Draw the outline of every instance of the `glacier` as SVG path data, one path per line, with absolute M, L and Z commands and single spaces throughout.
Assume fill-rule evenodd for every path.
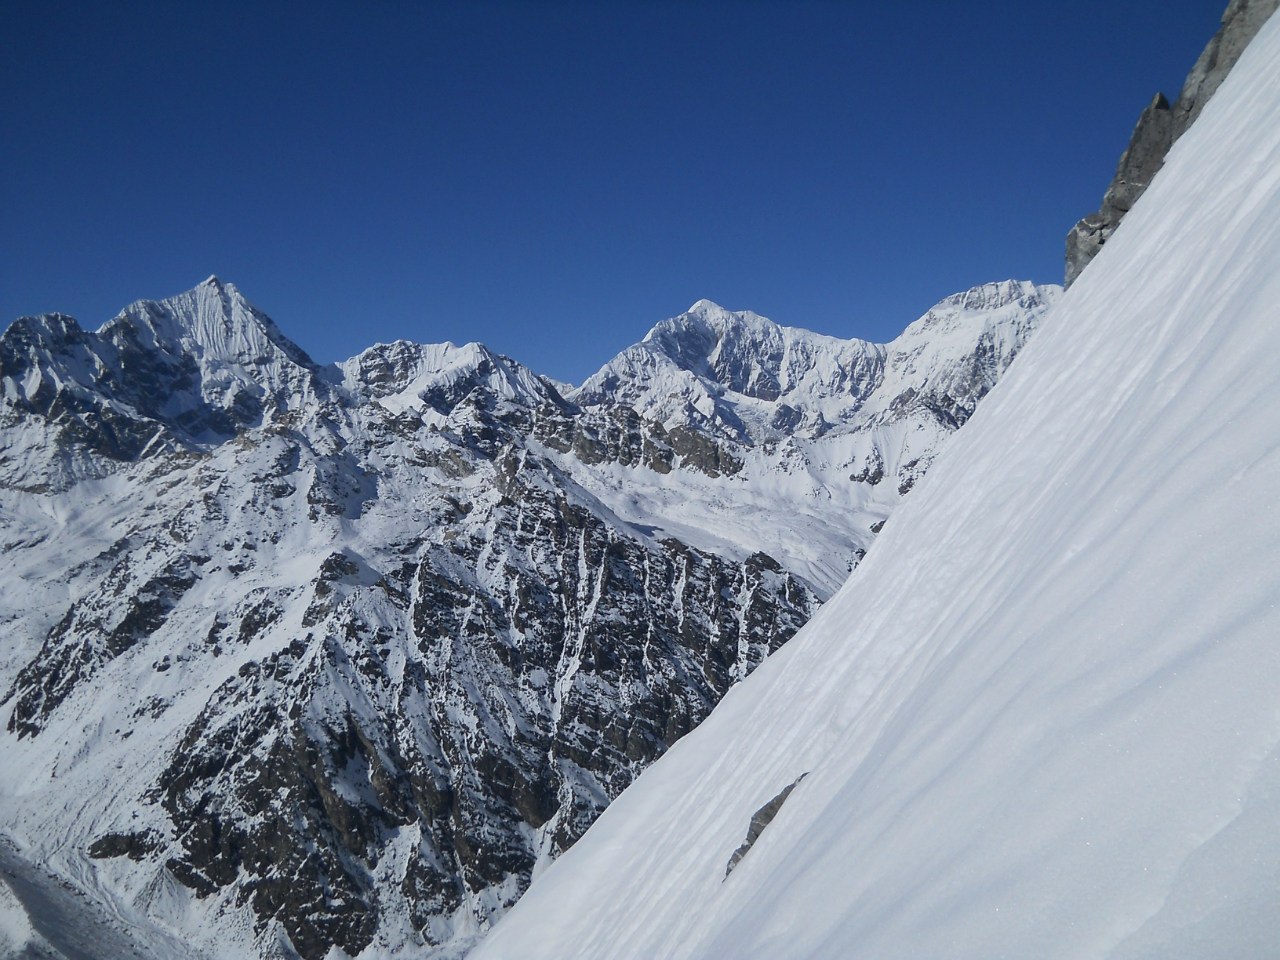
M 1280 937 L 1280 392 L 1280 20 L 1270 19 L 1099 255 L 1081 275 L 963 431 L 947 447 L 839 593 L 803 629 L 619 797 L 571 850 L 545 871 L 473 955 L 479 960 L 711 958 L 1048 958 L 1199 960 L 1273 957 Z M 729 876 L 725 869 L 757 815 L 792 784 L 796 785 Z

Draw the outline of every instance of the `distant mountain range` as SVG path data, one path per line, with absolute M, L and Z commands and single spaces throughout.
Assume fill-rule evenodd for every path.
M 128 934 L 140 956 L 324 957 L 334 948 L 372 958 L 412 947 L 442 957 L 462 953 L 641 771 L 702 720 L 726 692 L 790 638 L 855 567 L 893 510 L 1007 367 L 1061 291 L 1009 280 L 946 298 L 887 345 L 826 337 L 702 301 L 654 329 L 575 389 L 477 345 L 386 343 L 337 365 L 318 366 L 232 285 L 213 278 L 170 300 L 137 302 L 93 333 L 61 314 L 20 319 L 0 337 L 0 767 L 6 892 L 31 948 L 73 957 L 66 931 L 100 922 L 106 938 Z

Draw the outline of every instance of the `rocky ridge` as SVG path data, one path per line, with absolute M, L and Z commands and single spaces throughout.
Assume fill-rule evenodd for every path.
M 265 957 L 383 956 L 413 945 L 437 956 L 459 955 L 630 782 L 807 620 L 859 559 L 888 515 L 1016 354 L 1059 291 L 1006 281 L 944 300 L 887 346 L 823 337 L 703 302 L 659 327 L 573 391 L 479 345 L 381 344 L 337 366 L 316 365 L 232 285 L 213 278 L 179 297 L 134 304 L 94 333 L 61 315 L 19 320 L 0 336 L 0 577 L 7 589 L 0 611 L 0 761 L 17 774 L 0 789 L 0 811 L 22 857 L 44 864 L 107 914 L 190 944 L 193 955 Z
M 1221 27 L 1204 49 L 1185 81 L 1177 99 L 1171 104 L 1163 93 L 1158 93 L 1141 114 L 1098 211 L 1081 219 L 1067 235 L 1065 285 L 1069 287 L 1109 238 L 1160 169 L 1171 146 L 1185 133 L 1226 77 L 1252 39 L 1280 5 L 1280 0 L 1231 0 L 1221 18 Z

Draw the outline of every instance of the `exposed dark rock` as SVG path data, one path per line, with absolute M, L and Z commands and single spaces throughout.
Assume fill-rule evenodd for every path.
M 109 833 L 102 836 L 91 845 L 88 852 L 91 858 L 101 859 L 125 856 L 134 861 L 140 861 L 157 850 L 162 846 L 162 839 L 151 831 L 136 833 Z
M 1159 170 L 1170 147 L 1189 128 L 1260 28 L 1280 5 L 1280 0 L 1231 0 L 1223 15 L 1220 28 L 1201 54 L 1186 80 L 1177 101 L 1171 105 L 1163 94 L 1158 94 L 1140 117 L 1098 211 L 1081 219 L 1067 235 L 1065 281 L 1069 287 L 1110 237 Z
M 713 439 L 690 428 L 678 427 L 667 432 L 667 438 L 674 453 L 681 458 L 682 465 L 688 465 L 712 477 L 735 474 L 741 470 L 743 464 L 723 446 Z
M 850 475 L 850 481 L 858 483 L 865 483 L 873 486 L 877 485 L 883 480 L 885 475 L 883 459 L 877 450 L 872 452 L 861 470 Z
M 771 823 L 797 785 L 802 781 L 807 774 L 802 774 L 797 779 L 787 786 L 752 815 L 744 842 L 732 854 L 726 868 L 726 878 L 753 847 L 766 827 Z
M 670 540 L 654 545 L 631 538 L 564 496 L 552 463 L 508 450 L 492 462 L 502 499 L 445 507 L 450 534 L 439 541 L 406 540 L 403 567 L 373 572 L 353 551 L 333 551 L 318 562 L 301 623 L 306 631 L 267 656 L 247 661 L 211 695 L 147 797 L 166 813 L 174 844 L 154 847 L 123 834 L 100 838 L 94 856 L 160 857 L 174 878 L 202 898 L 232 887 L 261 924 L 279 920 L 303 960 L 317 960 L 335 945 L 354 955 L 370 943 L 383 908 L 376 878 L 404 830 L 416 831 L 397 890 L 410 898 L 409 917 L 425 943 L 442 943 L 454 935 L 450 915 L 466 908 L 482 923 L 520 896 L 538 859 L 566 850 L 636 775 L 705 717 L 720 697 L 798 629 L 818 606 L 814 594 L 765 553 L 735 563 Z M 13 723 L 35 736 L 42 716 L 92 675 L 78 661 L 92 596 L 52 635 L 46 660 L 20 677 Z M 243 648 L 284 627 L 288 594 L 253 595 L 203 628 L 195 642 Z M 642 457 L 648 426 L 625 416 L 594 423 L 610 457 Z M 171 572 L 145 580 L 127 633 L 134 638 L 161 624 L 158 584 L 177 589 L 186 581 Z M 107 584 L 124 592 L 150 544 L 142 537 L 118 550 Z M 361 612 L 376 609 L 381 619 L 402 624 L 407 644 Z M 246 573 L 257 568 L 253 550 L 242 550 Z M 388 669 L 397 648 L 408 654 L 401 668 Z M 109 651 L 112 632 L 95 626 Z M 42 685 L 61 676 L 54 697 Z

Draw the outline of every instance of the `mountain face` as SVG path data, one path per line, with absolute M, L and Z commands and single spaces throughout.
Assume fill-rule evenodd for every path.
M 880 958 L 1182 960 L 1274 957 L 1280 938 L 1280 647 L 1280 373 L 1280 18 L 1272 17 L 1109 243 L 890 522 L 871 553 L 816 617 L 614 802 L 576 846 L 550 867 L 476 951 L 475 960 L 650 960 L 808 960 Z
M 928 406 L 943 421 L 962 422 L 994 382 L 1028 334 L 1030 320 L 1047 302 L 1045 291 L 1028 283 L 1009 282 L 988 285 L 944 300 L 890 345 L 841 340 L 775 324 L 751 312 L 730 312 L 704 299 L 685 314 L 658 324 L 640 344 L 627 349 L 570 395 L 585 408 L 622 402 L 670 429 L 690 428 L 750 445 L 796 437 L 818 438 L 835 428 L 866 427 L 898 417 L 906 405 Z
M 125 926 L 143 954 L 265 957 L 380 956 L 411 947 L 446 957 L 463 951 L 640 774 L 799 629 L 856 565 L 889 514 L 1011 361 L 1059 291 L 1006 281 L 945 299 L 887 346 L 824 337 L 703 302 L 661 325 L 574 391 L 478 345 L 380 344 L 341 364 L 318 367 L 232 286 L 213 278 L 177 298 L 137 303 L 93 333 L 63 315 L 21 319 L 0 337 L 0 624 L 0 752 L 7 894 L 56 947 L 58 910 L 99 911 L 103 931 Z
M 985 285 L 941 301 L 888 345 L 839 340 L 774 324 L 752 313 L 732 313 L 702 300 L 684 315 L 659 324 L 642 342 L 622 352 L 569 396 L 588 417 L 621 407 L 645 421 L 691 470 L 678 471 L 673 480 L 659 469 L 578 471 L 574 475 L 623 519 L 708 550 L 764 551 L 828 596 L 847 578 L 897 501 L 919 480 L 946 438 L 969 417 L 1059 294 L 1060 289 L 1008 281 Z
M 1185 80 L 1178 98 L 1172 104 L 1160 92 L 1141 114 L 1098 211 L 1082 218 L 1067 236 L 1065 284 L 1069 287 L 1106 242 L 1160 169 L 1171 146 L 1187 131 L 1231 70 L 1249 43 L 1280 5 L 1280 0 L 1231 0 L 1222 16 L 1220 28 L 1207 45 Z

